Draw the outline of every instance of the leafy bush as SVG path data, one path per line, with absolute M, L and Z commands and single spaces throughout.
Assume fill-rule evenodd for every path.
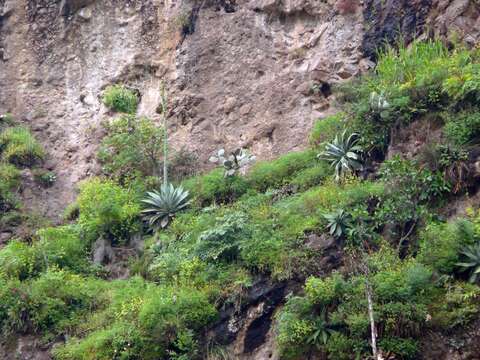
M 0 163 L 0 214 L 5 213 L 17 207 L 18 203 L 16 198 L 15 191 L 19 188 L 21 179 L 20 172 L 16 167 L 10 164 L 6 164 Z
M 0 277 L 13 278 L 21 280 L 27 279 L 38 271 L 38 263 L 34 249 L 28 245 L 18 240 L 12 240 L 5 247 L 0 250 Z
M 149 223 L 150 227 L 155 228 L 159 227 L 164 228 L 168 225 L 175 215 L 177 213 L 188 206 L 190 201 L 188 200 L 189 192 L 184 190 L 181 186 L 176 188 L 171 184 L 163 184 L 161 187 L 160 192 L 156 191 L 148 192 L 148 197 L 141 201 L 149 206 L 149 207 L 143 210 L 142 213 Z
M 367 153 L 381 159 L 391 139 L 393 129 L 407 125 L 426 113 L 475 103 L 479 94 L 480 84 L 477 79 L 479 59 L 478 50 L 467 50 L 463 48 L 456 48 L 451 51 L 440 41 L 435 41 L 415 41 L 408 46 L 401 44 L 396 48 L 388 47 L 380 52 L 374 73 L 363 76 L 360 80 L 340 86 L 338 99 L 345 102 L 345 110 L 351 117 L 350 126 L 361 135 L 362 140 L 361 144 Z M 371 101 L 372 94 L 380 94 L 388 106 L 379 108 L 376 103 Z
M 89 273 L 92 269 L 88 259 L 88 251 L 86 242 L 82 240 L 78 226 L 73 225 L 69 226 L 55 227 L 42 229 L 38 231 L 39 241 L 34 244 L 34 249 L 41 263 L 47 268 L 55 266 L 61 269 L 67 269 L 76 273 Z
M 474 143 L 478 143 L 480 140 L 480 110 L 472 113 L 468 112 L 457 113 L 447 116 L 446 122 L 443 132 L 444 130 L 445 135 L 449 141 L 456 145 L 464 145 Z
M 321 147 L 324 143 L 333 141 L 337 134 L 343 131 L 345 124 L 345 119 L 344 121 L 345 114 L 340 112 L 338 113 L 316 121 L 311 131 L 309 141 L 311 146 L 315 148 Z
M 395 239 L 399 241 L 398 246 L 399 250 L 402 249 L 403 244 L 412 234 L 420 220 L 426 215 L 426 205 L 442 197 L 442 194 L 446 193 L 450 190 L 450 186 L 439 172 L 433 173 L 427 169 L 421 169 L 413 162 L 407 160 L 403 160 L 397 156 L 388 161 L 383 164 L 380 173 L 385 184 L 386 191 L 381 198 L 381 205 L 376 213 L 376 220 L 381 224 L 388 224 L 390 227 L 390 234 Z
M 247 192 L 248 188 L 248 184 L 244 177 L 240 176 L 233 176 L 225 178 L 222 169 L 219 168 L 209 172 L 209 173 L 186 180 L 182 183 L 183 187 L 192 194 L 194 203 L 198 206 L 207 206 L 213 203 L 228 203 L 237 199 Z
M 21 166 L 31 166 L 43 160 L 45 154 L 43 149 L 39 143 L 35 139 L 28 129 L 21 127 L 11 127 L 4 130 L 0 135 L 0 152 L 2 160 L 8 163 Z
M 137 94 L 133 91 L 122 85 L 111 85 L 106 88 L 103 95 L 102 100 L 105 105 L 110 109 L 115 111 L 129 114 L 133 114 L 136 112 L 139 101 Z
M 294 177 L 290 180 L 290 184 L 294 186 L 298 187 L 299 190 L 304 191 L 314 186 L 319 185 L 325 181 L 332 173 L 331 167 L 323 161 L 313 166 L 299 171 L 295 173 Z
M 367 314 L 367 303 L 365 295 L 365 277 L 360 274 L 345 278 L 335 272 L 333 275 L 323 279 L 311 277 L 306 282 L 304 296 L 290 297 L 278 317 L 278 341 L 283 355 L 287 358 L 299 358 L 312 350 L 312 336 L 320 336 L 320 341 L 315 342 L 320 350 L 328 351 L 331 358 L 346 359 L 351 358 L 352 353 L 361 358 L 367 355 L 370 351 L 368 343 L 370 323 Z M 430 270 L 414 260 L 399 260 L 391 249 L 385 248 L 367 259 L 372 272 L 370 280 L 373 288 L 375 321 L 378 330 L 380 347 L 384 350 L 406 358 L 415 358 L 418 351 L 416 340 L 421 334 L 420 330 L 426 326 L 427 307 L 436 300 L 431 279 L 432 275 Z
M 474 240 L 474 236 L 473 224 L 467 220 L 460 219 L 449 223 L 433 223 L 428 225 L 420 235 L 420 248 L 418 256 L 419 261 L 430 266 L 437 271 L 443 274 L 453 274 L 457 264 L 460 260 L 460 250 L 465 246 L 473 244 Z
M 80 193 L 77 200 L 79 208 L 79 214 L 78 223 L 90 241 L 94 241 L 99 237 L 104 237 L 115 242 L 121 242 L 129 240 L 130 237 L 141 229 L 141 223 L 139 217 L 140 207 L 132 191 L 123 188 L 109 180 L 101 180 L 96 178 L 83 182 L 80 186 Z
M 102 141 L 100 149 L 98 153 L 98 157 L 103 166 L 104 173 L 124 184 L 128 184 L 136 178 L 142 178 L 154 175 L 159 176 L 161 172 L 163 129 L 158 127 L 148 118 L 138 118 L 129 115 L 125 115 L 105 126 L 108 134 Z
M 238 211 L 225 215 L 216 219 L 216 225 L 213 227 L 201 233 L 199 237 L 196 251 L 198 256 L 202 259 L 206 260 L 229 259 L 234 259 L 237 257 L 239 249 L 239 240 L 247 236 L 245 233 L 247 220 L 246 216 Z
M 315 156 L 315 151 L 310 150 L 302 152 L 293 152 L 280 157 L 272 161 L 268 161 L 259 162 L 253 166 L 248 175 L 248 180 L 252 187 L 259 191 L 263 192 L 270 188 L 278 188 L 289 183 L 293 177 L 301 171 L 316 165 Z

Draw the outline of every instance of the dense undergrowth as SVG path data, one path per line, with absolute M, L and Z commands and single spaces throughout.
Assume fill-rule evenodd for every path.
M 340 87 L 336 93 L 344 112 L 318 122 L 312 132 L 309 150 L 287 154 L 273 161 L 255 163 L 246 175 L 225 176 L 222 168 L 181 181 L 191 195 L 190 208 L 177 214 L 168 228 L 152 233 L 140 215 L 143 194 L 158 185 L 156 170 L 159 130 L 147 120 L 125 115 L 111 126 L 98 157 L 112 177 L 93 178 L 81 184 L 78 200 L 68 211 L 69 223 L 59 227 L 41 229 L 31 241 L 13 240 L 0 250 L 0 326 L 4 336 L 33 331 L 47 343 L 56 343 L 53 352 L 56 359 L 173 359 L 222 358 L 221 344 L 205 333 L 219 318 L 220 310 L 230 305 L 239 309 L 252 285 L 262 276 L 277 282 L 288 280 L 305 283 L 303 292 L 287 296 L 285 307 L 276 315 L 276 341 L 285 359 L 302 359 L 317 351 L 333 359 L 363 358 L 371 353 L 366 285 L 371 288 L 379 350 L 403 359 L 417 358 L 425 329 L 447 332 L 462 327 L 478 317 L 480 289 L 471 275 L 480 264 L 480 259 L 467 256 L 480 242 L 480 215 L 477 209 L 468 209 L 463 218 L 445 219 L 441 207 L 475 189 L 474 159 L 479 142 L 480 52 L 459 47 L 449 51 L 439 42 L 417 43 L 408 48 L 390 49 L 381 55 L 375 72 Z M 107 280 L 104 268 L 89 261 L 93 242 L 102 237 L 115 246 L 123 246 L 140 233 L 146 239 L 143 255 L 130 263 L 133 276 L 126 280 Z M 362 166 L 339 174 L 318 154 L 344 130 L 357 133 Z M 389 145 L 402 130 L 423 122 L 431 123 L 432 133 L 414 153 L 392 155 L 385 161 Z M 331 248 L 318 249 L 307 241 L 311 234 L 323 239 L 333 236 L 335 249 L 343 255 L 332 273 L 320 264 Z M 18 172 L 13 165 L 2 164 L 2 192 L 17 187 Z M 129 99 L 123 111 L 132 112 Z

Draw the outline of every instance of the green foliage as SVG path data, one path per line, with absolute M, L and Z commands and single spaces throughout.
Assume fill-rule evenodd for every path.
M 420 235 L 420 248 L 418 256 L 419 261 L 430 266 L 437 271 L 443 274 L 453 274 L 457 264 L 460 260 L 460 251 L 463 247 L 474 243 L 474 236 L 473 224 L 467 220 L 459 219 L 453 222 L 447 223 L 430 223 Z
M 311 167 L 316 165 L 315 156 L 315 152 L 311 150 L 309 150 L 302 152 L 295 152 L 289 153 L 269 162 L 266 161 L 260 162 L 254 165 L 248 175 L 248 180 L 252 187 L 258 191 L 263 192 L 270 188 L 278 188 L 289 183 L 294 177 L 299 175 L 299 172 L 305 171 Z
M 304 191 L 310 188 L 323 183 L 332 173 L 330 166 L 324 162 L 321 162 L 316 164 L 311 167 L 299 171 L 295 173 L 294 177 L 290 180 L 290 184 L 295 187 L 297 187 L 300 191 Z
M 18 204 L 16 196 L 15 191 L 19 188 L 21 179 L 20 172 L 16 167 L 10 164 L 6 164 L 0 163 L 0 214 L 4 214 L 9 211 L 16 208 Z
M 137 178 L 143 178 L 147 176 L 160 175 L 161 168 L 163 129 L 158 127 L 149 119 L 144 117 L 140 118 L 129 115 L 125 115 L 105 126 L 108 134 L 102 141 L 100 149 L 98 153 L 98 157 L 103 166 L 104 173 L 123 184 L 128 184 Z
M 20 166 L 31 166 L 41 161 L 45 156 L 44 150 L 41 146 L 35 139 L 28 129 L 21 127 L 11 127 L 4 130 L 0 135 L 0 153 L 2 161 Z
M 345 125 L 345 119 L 344 121 L 345 114 L 340 112 L 334 115 L 329 116 L 323 119 L 320 119 L 316 121 L 311 131 L 309 141 L 311 146 L 315 148 L 319 148 L 327 142 L 333 141 L 336 135 L 342 131 Z
M 335 177 L 337 181 L 349 174 L 354 174 L 362 168 L 362 148 L 358 144 L 360 140 L 357 133 L 353 133 L 347 136 L 347 132 L 346 130 L 340 134 L 337 134 L 332 142 L 325 145 L 325 150 L 317 156 L 330 163 L 335 170 Z
M 462 271 L 467 271 L 470 275 L 469 281 L 473 283 L 477 282 L 480 271 L 480 242 L 475 244 L 466 246 L 461 250 L 462 261 L 456 264 Z
M 228 203 L 238 199 L 240 197 L 248 191 L 248 184 L 244 177 L 238 176 L 232 176 L 225 178 L 222 169 L 219 168 L 209 172 L 206 174 L 189 179 L 182 182 L 183 187 L 192 194 L 194 203 L 198 206 L 207 206 L 213 203 Z
M 345 102 L 345 110 L 351 117 L 350 126 L 361 135 L 363 146 L 367 153 L 379 157 L 384 153 L 391 139 L 393 128 L 407 125 L 421 116 L 429 112 L 475 104 L 480 93 L 480 84 L 478 80 L 479 64 L 479 51 L 456 48 L 451 51 L 439 40 L 434 41 L 415 41 L 408 46 L 401 44 L 396 48 L 388 47 L 380 53 L 374 73 L 366 75 L 358 81 L 339 86 L 340 94 L 339 99 Z M 381 103 L 388 106 L 379 106 L 378 98 L 382 99 Z
M 53 186 L 57 179 L 57 177 L 55 173 L 51 171 L 49 171 L 42 169 L 37 169 L 33 172 L 34 178 L 34 179 L 37 183 L 43 187 L 47 188 Z
M 28 278 L 38 271 L 38 263 L 34 249 L 30 246 L 18 240 L 12 240 L 5 247 L 0 250 L 0 277 L 11 278 L 15 278 L 21 280 L 27 279 Z
M 233 176 L 244 168 L 255 161 L 255 156 L 249 154 L 247 150 L 243 149 L 238 149 L 232 152 L 227 156 L 224 149 L 220 149 L 215 156 L 210 157 L 209 161 L 218 164 L 224 168 L 224 177 Z
M 149 196 L 141 201 L 149 206 L 149 207 L 143 210 L 142 213 L 149 223 L 150 227 L 157 229 L 160 227 L 165 228 L 177 213 L 187 207 L 190 201 L 188 200 L 189 192 L 184 190 L 181 186 L 175 187 L 171 184 L 165 184 L 161 186 L 160 191 L 154 191 L 146 193 Z
M 199 257 L 205 260 L 230 259 L 235 259 L 238 254 L 239 240 L 247 236 L 245 231 L 247 220 L 246 216 L 242 213 L 238 212 L 232 212 L 216 219 L 216 224 L 211 228 L 201 233 L 198 239 L 197 249 L 196 251 Z
M 340 209 L 332 213 L 324 214 L 324 218 L 328 221 L 327 225 L 327 229 L 329 230 L 330 235 L 331 235 L 338 239 L 345 235 L 347 228 L 349 224 L 350 215 L 343 210 L 344 209 Z
M 312 347 L 312 336 L 317 337 L 316 346 L 328 352 L 329 358 L 347 359 L 352 357 L 352 353 L 359 357 L 364 357 L 370 350 L 367 341 L 369 334 L 369 320 L 367 314 L 367 303 L 365 295 L 365 280 L 363 275 L 356 275 L 346 278 L 337 273 L 323 279 L 311 277 L 307 281 L 305 287 L 305 295 L 300 297 L 291 297 L 278 317 L 278 339 L 283 355 L 287 358 L 300 358 L 302 354 L 308 354 Z M 374 307 L 376 324 L 379 332 L 381 348 L 403 358 L 414 358 L 418 351 L 415 339 L 420 335 L 421 329 L 426 327 L 427 306 L 436 301 L 431 279 L 432 275 L 430 270 L 414 260 L 399 260 L 391 249 L 385 248 L 368 259 L 372 271 L 371 280 L 375 302 Z
M 89 241 L 94 241 L 99 237 L 104 237 L 114 242 L 123 242 L 127 240 L 141 229 L 141 223 L 139 217 L 140 207 L 135 196 L 131 190 L 127 190 L 109 180 L 102 180 L 94 178 L 84 182 L 80 186 L 80 193 L 77 200 L 79 211 L 78 223 Z
M 480 142 L 480 111 L 476 111 L 474 112 L 465 112 L 450 114 L 447 117 L 445 126 L 443 130 L 447 139 L 456 145 L 465 145 Z M 480 94 L 480 87 L 479 92 Z
M 117 112 L 121 112 L 129 114 L 133 114 L 136 112 L 139 101 L 137 94 L 123 85 L 111 85 L 106 88 L 103 95 L 102 100 L 103 102 L 109 109 Z
M 86 242 L 81 237 L 78 226 L 72 225 L 71 226 L 53 227 L 42 229 L 38 231 L 39 241 L 34 244 L 34 249 L 37 254 L 38 260 L 45 268 L 49 268 L 53 266 L 62 269 L 68 269 L 73 272 L 78 273 L 90 273 L 93 269 L 88 260 L 88 251 Z
M 480 289 L 477 285 L 469 283 L 457 282 L 452 284 L 448 282 L 445 286 L 445 295 L 441 300 L 433 304 L 430 312 L 432 315 L 432 322 L 433 326 L 441 329 L 445 329 L 449 330 L 457 328 L 462 328 L 475 320 L 479 313 L 480 297 Z
M 381 205 L 376 213 L 376 218 L 379 223 L 388 224 L 391 226 L 390 231 L 390 235 L 399 240 L 398 248 L 401 249 L 404 241 L 410 236 L 418 223 L 426 214 L 426 206 L 435 200 L 441 198 L 442 194 L 447 193 L 450 189 L 449 185 L 440 173 L 433 173 L 427 169 L 420 169 L 415 163 L 396 156 L 383 164 L 380 173 L 385 184 L 386 191 L 381 198 Z

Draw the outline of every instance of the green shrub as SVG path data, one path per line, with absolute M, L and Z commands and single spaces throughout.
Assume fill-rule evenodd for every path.
M 305 296 L 290 297 L 278 317 L 278 339 L 282 355 L 287 358 L 299 358 L 312 350 L 312 338 L 318 330 L 321 323 L 326 341 L 317 342 L 319 350 L 327 351 L 332 358 L 340 359 L 351 358 L 353 352 L 358 357 L 365 357 L 371 350 L 368 344 L 370 329 L 365 292 L 365 277 L 356 273 L 345 279 L 335 272 L 333 275 L 322 279 L 312 277 L 307 280 L 305 288 Z M 400 357 L 411 358 L 417 353 L 416 340 L 421 334 L 421 329 L 426 327 L 427 306 L 437 301 L 436 294 L 432 280 L 432 274 L 429 269 L 412 259 L 401 261 L 391 248 L 383 248 L 369 257 L 368 262 L 371 273 L 370 279 L 373 290 L 375 320 L 379 335 L 379 342 L 384 341 L 383 345 L 385 349 Z
M 393 338 L 384 338 L 380 339 L 378 346 L 382 350 L 387 353 L 394 353 L 402 359 L 416 359 L 419 350 L 417 341 L 413 339 L 405 339 L 397 338 L 391 337 Z
M 156 126 L 153 121 L 145 117 L 139 118 L 129 115 L 125 115 L 106 125 L 107 136 L 103 139 L 100 149 L 98 153 L 98 157 L 103 166 L 104 173 L 124 184 L 128 184 L 137 178 L 143 179 L 148 176 L 156 175 L 157 176 L 161 174 L 161 167 L 163 136 L 163 129 Z
M 24 280 L 35 274 L 38 270 L 38 261 L 34 249 L 30 246 L 18 240 L 12 240 L 5 247 L 0 250 L 0 277 L 13 278 Z
M 16 196 L 15 191 L 19 188 L 21 179 L 20 171 L 14 166 L 10 164 L 6 164 L 0 163 L 0 214 L 3 214 L 9 211 L 18 207 L 18 201 Z
M 88 273 L 90 269 L 90 264 L 88 260 L 87 243 L 81 239 L 80 232 L 77 226 L 67 226 L 46 228 L 38 231 L 39 241 L 34 244 L 34 249 L 41 262 L 47 267 L 55 266 L 62 269 L 68 269 L 77 273 Z
M 25 300 L 28 297 L 24 284 L 17 279 L 6 279 L 0 276 L 0 334 L 3 336 L 7 336 L 17 331 L 23 331 L 27 330 L 26 316 L 28 309 Z
M 121 112 L 129 114 L 133 114 L 136 112 L 139 101 L 137 94 L 133 91 L 122 85 L 111 85 L 106 88 L 103 95 L 102 100 L 105 105 L 110 109 L 114 111 Z
M 480 311 L 480 288 L 476 285 L 468 283 L 458 282 L 453 284 L 447 284 L 444 295 L 439 301 L 434 303 L 430 312 L 432 315 L 432 325 L 438 328 L 449 330 L 457 328 L 463 328 L 476 319 Z
M 78 223 L 90 241 L 94 241 L 99 237 L 104 237 L 114 242 L 123 242 L 129 240 L 132 235 L 141 230 L 141 222 L 139 218 L 140 208 L 139 204 L 132 191 L 123 188 L 109 180 L 101 180 L 96 178 L 83 182 L 80 186 L 80 193 L 77 200 L 79 208 L 79 214 Z
M 89 279 L 61 270 L 49 270 L 36 279 L 32 280 L 29 286 L 29 321 L 32 323 L 33 331 L 42 331 L 57 334 L 74 324 L 78 325 L 82 318 L 95 309 L 101 304 L 102 289 L 102 281 Z
M 457 264 L 460 260 L 460 252 L 463 247 L 474 243 L 474 233 L 473 224 L 466 220 L 460 219 L 449 223 L 433 223 L 428 225 L 420 234 L 420 247 L 418 257 L 419 261 L 430 266 L 437 271 L 443 274 L 453 274 Z
M 342 132 L 345 126 L 345 122 L 344 120 L 345 114 L 340 112 L 338 113 L 316 121 L 310 134 L 309 142 L 312 147 L 317 148 L 321 147 L 325 142 L 333 141 L 336 134 Z
M 228 203 L 238 199 L 248 191 L 248 184 L 244 177 L 240 176 L 231 176 L 225 178 L 222 169 L 218 168 L 211 171 L 204 175 L 185 180 L 181 185 L 192 194 L 194 203 L 198 206 L 207 206 L 213 203 Z
M 333 174 L 332 168 L 325 162 L 320 162 L 315 165 L 311 167 L 307 168 L 296 173 L 290 182 L 293 186 L 297 186 L 299 190 L 304 191 L 314 186 L 319 185 L 325 181 L 329 176 Z
M 452 114 L 447 117 L 446 124 L 443 131 L 448 140 L 457 145 L 464 145 L 474 143 L 478 143 L 480 140 L 480 111 L 472 113 L 464 112 L 457 114 Z
M 293 152 L 282 156 L 277 159 L 270 161 L 259 162 L 253 166 L 248 175 L 248 181 L 251 186 L 257 190 L 263 192 L 270 188 L 278 188 L 289 183 L 292 178 L 300 171 L 316 165 L 316 153 L 312 150 L 301 152 Z
M 40 144 L 35 139 L 28 129 L 21 127 L 12 127 L 4 130 L 0 135 L 0 149 L 1 159 L 6 162 L 16 165 L 23 166 L 31 166 L 41 161 L 45 156 L 44 151 Z

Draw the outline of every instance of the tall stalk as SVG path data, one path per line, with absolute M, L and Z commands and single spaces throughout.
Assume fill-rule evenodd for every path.
M 162 83 L 160 91 L 161 101 L 161 108 L 162 120 L 164 131 L 163 157 L 163 184 L 165 188 L 168 182 L 168 164 L 167 160 L 168 154 L 168 138 L 167 129 L 168 101 L 166 89 L 164 84 Z

